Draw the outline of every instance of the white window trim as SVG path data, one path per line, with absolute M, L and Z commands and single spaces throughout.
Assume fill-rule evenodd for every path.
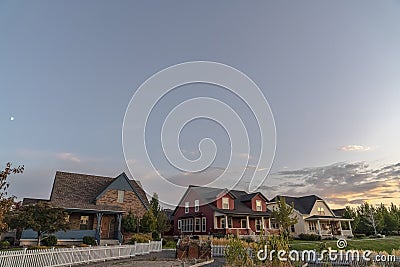
M 262 211 L 262 201 L 260 200 L 256 200 L 256 211 Z
M 206 217 L 202 217 L 202 232 L 206 232 L 207 228 L 206 227 Z
M 189 202 L 185 202 L 185 213 L 189 213 Z
M 230 209 L 229 200 L 229 198 L 227 197 L 223 197 L 222 200 L 222 209 Z M 227 201 L 228 202 L 224 203 L 225 199 Z M 228 205 L 225 207 L 224 204 Z
M 198 212 L 199 210 L 199 200 L 195 200 L 195 212 Z
M 177 224 L 178 229 L 181 229 L 182 221 L 180 220 L 178 220 L 178 226 Z
M 126 193 L 122 190 L 118 190 L 117 193 L 117 202 L 119 203 L 123 203 L 124 201 L 124 193 Z
M 226 225 L 225 218 L 221 217 L 223 218 L 220 218 L 220 229 L 225 229 Z M 224 223 L 224 227 L 223 225 Z
M 200 232 L 201 230 L 201 218 L 195 218 L 195 232 Z
M 247 219 L 241 219 L 240 224 L 241 222 L 241 229 L 247 229 Z M 245 227 L 243 227 L 243 220 L 244 222 Z

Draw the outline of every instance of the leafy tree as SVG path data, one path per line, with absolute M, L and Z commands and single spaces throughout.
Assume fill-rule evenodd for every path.
M 135 232 L 137 229 L 137 222 L 138 218 L 131 212 L 133 211 L 129 211 L 127 215 L 123 217 L 122 222 L 122 227 L 125 233 L 126 232 L 132 233 Z
M 150 209 L 149 209 L 153 214 L 156 220 L 156 222 L 155 235 L 159 238 L 160 238 L 162 233 L 169 230 L 171 226 L 170 225 L 167 214 L 165 212 L 161 207 L 159 203 L 158 196 L 155 192 L 150 202 Z
M 14 212 L 11 216 L 9 221 L 10 221 L 12 227 L 16 228 L 31 229 L 37 232 L 37 243 L 40 247 L 41 239 L 47 234 L 51 234 L 61 230 L 65 231 L 69 229 L 69 224 L 67 220 L 66 220 L 68 213 L 61 208 L 55 207 L 46 202 L 39 202 L 38 204 L 22 206 L 19 210 Z
M 151 233 L 155 231 L 157 226 L 157 223 L 156 218 L 151 210 L 148 210 L 143 216 L 141 220 L 140 229 L 141 227 L 141 232 L 146 233 Z
M 12 168 L 12 164 L 11 163 L 7 163 L 5 169 L 0 172 L 0 232 L 6 231 L 8 227 L 7 223 L 5 221 L 5 217 L 12 207 L 13 206 L 15 197 L 13 196 L 8 196 L 7 194 L 7 190 L 9 187 L 9 183 L 7 179 L 10 174 L 15 174 L 22 173 L 24 170 L 24 166 L 19 166 L 16 168 Z
M 287 240 L 289 238 L 290 230 L 291 226 L 297 223 L 298 221 L 297 216 L 293 215 L 294 205 L 287 205 L 285 197 L 280 197 L 278 201 L 277 202 L 277 207 L 272 210 L 272 216 L 276 223 L 278 223 L 280 231 Z

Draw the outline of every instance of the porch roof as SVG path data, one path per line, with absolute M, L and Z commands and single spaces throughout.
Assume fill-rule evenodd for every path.
M 316 220 L 333 221 L 351 221 L 354 219 L 350 219 L 339 217 L 328 216 L 320 215 L 314 215 L 305 219 L 306 221 L 309 220 L 309 221 Z

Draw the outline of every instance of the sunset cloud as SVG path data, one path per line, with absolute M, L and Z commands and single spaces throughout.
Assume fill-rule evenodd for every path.
M 343 162 L 339 162 L 331 165 L 294 170 L 282 171 L 275 174 L 280 181 L 278 185 L 274 186 L 267 185 L 262 188 L 265 190 L 278 192 L 282 194 L 298 196 L 308 194 L 315 194 L 325 199 L 332 204 L 339 206 L 360 204 L 365 201 L 371 201 L 376 203 L 385 202 L 389 203 L 393 201 L 399 203 L 398 197 L 400 194 L 399 184 L 400 180 L 400 163 L 387 165 L 382 167 L 374 168 L 370 167 L 366 162 L 357 162 L 353 163 Z
M 367 146 L 357 145 L 346 145 L 344 146 L 338 147 L 338 150 L 345 151 L 367 151 L 371 149 L 371 148 Z

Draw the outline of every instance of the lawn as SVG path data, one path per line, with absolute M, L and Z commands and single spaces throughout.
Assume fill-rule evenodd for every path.
M 392 236 L 394 237 L 378 238 L 349 239 L 347 241 L 347 245 L 346 249 L 370 250 L 375 251 L 385 251 L 390 253 L 393 249 L 400 250 L 400 236 Z M 318 249 L 321 242 L 326 242 L 327 246 L 333 249 L 337 249 L 336 240 L 316 241 L 312 241 L 294 240 L 290 242 L 290 248 L 296 250 L 309 250 Z

